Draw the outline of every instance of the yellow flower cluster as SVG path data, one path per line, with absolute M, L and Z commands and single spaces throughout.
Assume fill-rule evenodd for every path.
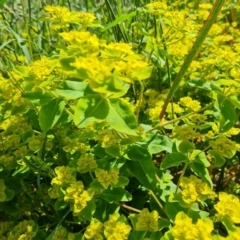
M 73 50 L 74 52 L 73 51 L 74 54 L 78 53 L 85 54 L 91 54 L 89 53 L 96 55 L 99 53 L 100 47 L 102 45 L 103 45 L 96 35 L 91 33 L 87 31 L 78 31 L 74 30 L 67 32 L 62 32 L 58 34 L 66 41 L 71 45 L 67 47 L 69 50 Z
M 240 223 L 240 205 L 239 198 L 231 194 L 228 194 L 224 192 L 220 192 L 219 195 L 219 201 L 218 203 L 214 205 L 214 207 L 217 211 L 218 212 L 217 216 L 221 221 L 221 218 L 226 216 L 227 217 L 233 222 L 236 223 Z
M 93 218 L 90 224 L 86 229 L 85 234 L 84 232 L 84 237 L 87 239 L 101 240 L 103 239 L 102 235 L 103 223 L 101 223 L 98 219 L 94 218 Z
M 194 100 L 190 97 L 182 97 L 184 98 L 180 98 L 180 104 L 184 107 L 192 111 L 198 111 L 201 107 L 201 105 L 199 101 L 195 100 Z
M 28 220 L 24 220 L 24 221 L 18 223 L 18 225 L 14 226 L 7 239 L 10 240 L 17 240 L 15 239 L 22 240 L 32 240 L 36 235 L 38 228 L 38 227 L 34 221 L 32 220 L 26 221 Z
M 155 210 L 150 213 L 147 208 L 144 208 L 140 213 L 138 217 L 138 219 L 136 225 L 136 230 L 143 231 L 149 231 L 154 232 L 158 231 L 158 220 L 159 216 L 157 211 Z
M 105 170 L 101 169 L 97 169 L 96 168 L 95 173 L 98 181 L 106 190 L 110 184 L 113 186 L 117 184 L 118 183 L 119 173 L 119 169 L 117 168 L 112 168 L 109 172 Z
M 34 61 L 32 65 L 32 66 L 29 67 L 29 73 L 33 74 L 35 75 L 37 80 L 43 80 L 48 76 L 49 76 L 53 69 L 53 61 L 50 60 L 46 58 L 42 58 L 42 59 Z
M 236 151 L 240 151 L 240 145 L 221 134 L 216 140 L 213 140 L 209 142 L 210 145 L 213 149 L 214 150 L 218 151 L 223 157 L 230 158 L 234 155 Z
M 115 213 L 111 215 L 110 214 L 108 221 L 107 220 L 104 224 L 104 234 L 107 240 L 123 240 L 128 239 L 128 236 L 131 230 L 131 227 L 123 222 L 120 221 L 120 215 L 119 213 Z
M 166 3 L 159 1 L 151 3 L 150 3 L 146 5 L 145 6 L 145 7 L 147 11 L 147 12 L 158 15 L 161 14 L 165 13 L 168 8 Z
M 75 215 L 79 215 L 80 212 L 87 206 L 87 202 L 91 200 L 94 194 L 94 190 L 90 189 L 88 190 L 84 190 L 84 186 L 82 182 L 80 181 L 76 181 L 78 182 L 72 183 L 69 185 L 71 186 L 66 189 L 66 193 L 64 197 L 64 201 L 70 201 L 68 202 L 72 203 L 71 208 L 73 210 L 73 214 Z
M 174 225 L 170 232 L 174 238 L 174 240 L 197 240 L 195 239 L 202 240 L 212 240 L 211 231 L 212 233 L 213 228 L 213 224 L 211 220 L 207 218 L 205 219 L 199 219 L 196 224 L 192 224 L 192 219 L 182 212 L 179 212 L 176 216 L 174 223 Z
M 173 132 L 173 133 L 177 138 L 179 140 L 193 140 L 200 136 L 201 136 L 201 134 L 195 130 L 192 126 L 187 125 L 183 125 L 181 126 L 176 126 Z
M 124 240 L 128 239 L 128 236 L 131 230 L 131 227 L 122 221 L 119 213 L 115 213 L 110 215 L 108 220 L 104 223 L 102 223 L 98 220 L 97 219 L 93 219 L 89 226 L 87 228 L 83 236 L 87 239 L 101 240 L 105 238 L 103 238 L 103 233 L 106 238 L 106 240 Z
M 183 177 L 180 182 L 180 186 L 182 190 L 181 195 L 182 198 L 184 202 L 190 205 L 197 201 L 205 201 L 207 198 L 215 196 L 215 194 L 207 184 L 200 179 L 193 175 L 192 174 L 189 178 L 187 177 Z
M 74 175 L 75 169 L 68 166 L 57 166 L 55 169 L 56 177 L 52 179 L 51 184 L 54 185 L 62 185 L 66 183 L 71 183 L 76 181 L 76 179 Z
M 7 240 L 8 238 L 8 236 L 7 236 L 12 229 L 13 227 L 13 222 L 3 221 L 5 222 L 0 222 L 0 239 L 3 240 Z
M 84 28 L 91 26 L 92 26 L 96 18 L 93 14 L 85 12 L 81 12 L 69 11 L 68 8 L 61 6 L 55 5 L 57 6 L 45 6 L 45 11 L 51 16 L 47 18 L 47 19 L 54 23 L 53 28 L 55 29 L 67 27 L 70 25 L 68 24 L 75 24 L 79 25 Z
M 104 129 L 101 130 L 100 129 L 95 137 L 95 140 L 97 140 L 101 142 L 101 146 L 104 148 L 107 148 L 115 144 L 119 143 L 120 140 L 118 136 L 114 134 L 112 130 Z
M 90 172 L 94 171 L 97 167 L 97 163 L 92 154 L 87 153 L 82 155 L 81 156 L 78 161 L 77 164 L 77 171 L 82 172 L 80 173 Z

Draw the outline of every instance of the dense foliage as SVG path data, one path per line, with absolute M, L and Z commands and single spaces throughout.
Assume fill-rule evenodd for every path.
M 10 1 L 2 0 L 0 14 L 0 67 L 1 71 L 0 84 L 0 240 L 78 240 L 83 239 L 106 240 L 143 240 L 240 239 L 239 165 L 240 137 L 239 121 L 240 97 L 240 3 L 236 0 L 138 1 L 47 1 Z

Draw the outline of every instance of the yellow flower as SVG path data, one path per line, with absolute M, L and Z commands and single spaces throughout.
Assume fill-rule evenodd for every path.
M 185 213 L 181 212 L 179 212 L 176 216 L 175 220 L 174 224 L 175 223 L 174 227 L 169 231 L 171 231 L 173 235 L 175 240 L 211 240 L 211 233 L 213 229 L 213 224 L 211 220 L 209 219 L 199 219 L 197 223 L 195 224 L 192 223 L 192 219 L 188 217 Z
M 118 168 L 114 168 L 109 171 L 109 172 L 102 169 L 96 169 L 95 172 L 97 179 L 105 189 L 107 189 L 109 185 L 109 184 L 114 185 L 116 185 L 118 181 L 119 176 L 119 170 Z
M 71 206 L 72 211 L 73 209 L 73 214 L 76 215 L 77 215 L 87 206 L 87 202 L 91 200 L 94 194 L 94 190 L 90 189 L 86 190 L 84 190 L 84 186 L 82 182 L 80 181 L 73 183 L 66 189 L 66 193 L 64 197 L 64 201 L 68 201 L 72 203 Z
M 103 238 L 101 234 L 103 226 L 103 222 L 102 224 L 98 219 L 93 218 L 93 219 L 90 224 L 86 229 L 85 234 L 84 232 L 84 237 L 87 239 L 102 240 Z
M 86 154 L 81 155 L 81 156 L 78 161 L 77 164 L 78 165 L 77 170 L 78 171 L 82 173 L 89 172 L 89 171 L 93 171 L 97 168 L 97 164 L 96 160 L 95 160 L 93 155 L 91 154 L 86 153 Z
M 218 151 L 223 157 L 230 158 L 235 154 L 235 152 L 240 150 L 239 145 L 235 142 L 227 138 L 223 135 L 221 135 L 215 140 L 213 140 L 209 142 L 210 145 L 213 149 L 214 150 Z
M 186 125 L 181 125 L 183 126 L 179 126 L 175 127 L 174 132 L 173 130 L 174 135 L 179 139 L 177 140 L 193 140 L 202 135 L 200 133 L 195 131 L 192 126 Z
M 131 227 L 128 225 L 120 221 L 119 220 L 120 216 L 119 213 L 115 213 L 110 215 L 108 221 L 107 220 L 104 224 L 104 234 L 107 240 L 124 240 L 128 239 L 128 236 L 131 230 Z
M 145 6 L 145 7 L 149 13 L 156 14 L 162 14 L 166 12 L 168 8 L 166 3 L 162 3 L 164 2 L 157 1 L 157 2 L 150 3 L 146 5 Z
M 219 202 L 216 204 L 214 206 L 218 213 L 218 217 L 220 218 L 226 216 L 230 218 L 232 222 L 236 223 L 240 223 L 240 203 L 238 197 L 234 196 L 235 195 L 224 193 L 226 192 L 222 192 L 220 193 L 219 194 Z
M 94 191 L 91 189 L 87 190 L 84 190 L 80 195 L 75 198 L 74 197 L 73 211 L 74 215 L 78 215 L 87 205 L 87 202 L 91 200 L 94 194 Z
M 136 229 L 140 231 L 149 231 L 154 232 L 158 231 L 158 220 L 159 216 L 157 211 L 155 210 L 150 213 L 147 208 L 144 208 L 141 212 L 138 217 L 138 220 L 136 224 Z
M 201 106 L 200 102 L 196 100 L 192 100 L 192 98 L 190 97 L 182 97 L 184 98 L 180 98 L 180 104 L 189 109 L 193 111 L 196 111 L 200 109 L 201 107 Z
M 183 177 L 180 182 L 180 187 L 182 188 L 182 192 L 181 193 L 183 201 L 187 203 L 188 204 L 192 204 L 197 201 L 203 201 L 210 197 L 214 196 L 214 193 L 208 185 L 200 179 L 193 175 L 192 174 L 189 178 L 187 177 Z
M 52 185 L 56 184 L 57 185 L 63 185 L 64 183 L 68 183 L 75 182 L 76 180 L 74 176 L 72 175 L 75 170 L 76 169 L 66 166 L 67 167 L 63 166 L 59 166 L 55 168 L 55 172 L 57 176 L 58 177 L 53 178 L 51 182 Z

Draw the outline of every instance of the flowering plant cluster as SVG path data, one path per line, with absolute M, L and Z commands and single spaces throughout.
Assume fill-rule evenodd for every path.
M 129 3 L 123 7 L 119 1 L 83 1 L 79 4 L 68 1 L 53 1 L 51 6 L 30 1 L 13 3 L 0 0 L 0 37 L 1 41 L 0 52 L 0 174 L 0 239 L 7 240 L 85 240 L 150 240 L 240 239 L 239 165 L 240 139 L 239 121 L 240 97 L 240 6 L 236 0 L 217 0 L 213 3 L 209 0 L 194 1 L 190 0 L 134 1 L 136 7 Z M 17 16 L 13 15 L 16 9 L 23 11 Z M 19 17 L 22 21 L 12 22 Z

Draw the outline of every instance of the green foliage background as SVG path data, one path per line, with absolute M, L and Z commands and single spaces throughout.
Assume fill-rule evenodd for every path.
M 86 0 L 82 1 L 10 1 L 2 0 L 0 14 L 0 104 L 0 238 L 10 240 L 105 239 L 110 240 L 133 239 L 239 239 L 240 234 L 239 169 L 239 135 L 240 27 L 240 6 L 237 0 L 133 1 Z

